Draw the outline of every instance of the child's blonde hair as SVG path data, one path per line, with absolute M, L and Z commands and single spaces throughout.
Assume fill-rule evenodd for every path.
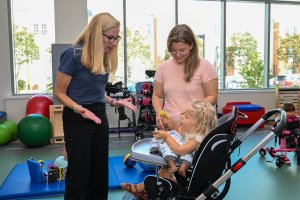
M 191 107 L 194 111 L 194 118 L 196 126 L 196 133 L 199 134 L 204 134 L 206 135 L 212 131 L 217 125 L 217 120 L 215 108 L 209 103 L 205 103 L 198 101 L 194 101 L 193 103 L 192 101 Z

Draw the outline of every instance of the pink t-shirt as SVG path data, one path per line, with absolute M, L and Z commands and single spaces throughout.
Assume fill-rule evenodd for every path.
M 218 77 L 215 69 L 213 65 L 209 61 L 205 59 L 201 59 L 199 67 L 195 71 L 194 75 L 189 83 L 184 82 L 184 64 L 177 64 L 173 59 L 169 59 L 160 64 L 155 74 L 154 80 L 159 83 L 163 85 L 163 89 L 165 100 L 164 109 L 170 117 L 179 122 L 181 113 L 183 113 L 191 102 L 195 100 L 201 100 L 205 98 L 205 94 L 204 89 L 202 84 L 207 82 Z

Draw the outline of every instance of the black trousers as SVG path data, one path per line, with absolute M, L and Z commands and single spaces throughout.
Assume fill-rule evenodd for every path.
M 72 110 L 65 106 L 63 112 L 63 125 L 66 149 L 68 156 L 68 166 L 65 184 L 65 194 L 64 196 L 66 200 L 106 200 L 108 195 L 108 159 L 109 137 L 109 127 L 106 113 L 105 104 L 101 103 L 89 105 L 82 105 L 91 111 L 99 117 L 102 121 L 100 125 L 98 125 L 92 121 L 84 118 Z

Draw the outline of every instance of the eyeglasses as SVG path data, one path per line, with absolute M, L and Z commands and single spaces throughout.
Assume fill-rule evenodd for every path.
M 107 37 L 109 43 L 112 43 L 116 41 L 117 42 L 119 42 L 121 38 L 120 36 L 115 36 L 117 37 L 107 35 L 103 33 L 101 34 L 106 37 Z

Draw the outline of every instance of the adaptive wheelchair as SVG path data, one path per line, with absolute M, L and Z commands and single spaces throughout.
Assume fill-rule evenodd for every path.
M 153 107 L 152 103 L 153 85 L 153 81 L 142 81 L 144 82 L 140 82 L 136 83 L 137 103 L 137 104 L 139 108 L 138 116 L 137 125 L 139 128 L 139 132 L 143 133 L 144 131 L 153 130 L 155 130 L 154 129 L 156 125 L 156 113 Z M 146 70 L 145 73 L 149 78 L 153 78 L 155 74 L 155 70 Z
M 203 141 L 195 154 L 192 167 L 188 176 L 186 177 L 180 177 L 176 174 L 177 182 L 164 178 L 153 175 L 146 176 L 144 180 L 146 190 L 150 200 L 167 200 L 171 199 L 178 200 L 197 199 L 195 200 L 214 199 L 223 199 L 229 190 L 230 186 L 230 177 L 242 168 L 250 158 L 254 156 L 258 151 L 283 130 L 286 124 L 286 113 L 281 109 L 277 109 L 269 111 L 244 133 L 238 138 L 236 134 L 236 121 L 240 118 L 247 118 L 244 114 L 237 111 L 237 108 L 234 106 L 231 112 L 223 116 L 218 119 L 218 126 L 208 134 Z M 232 165 L 230 157 L 234 150 L 239 147 L 245 138 L 255 131 L 258 128 L 268 119 L 275 114 L 280 114 L 280 122 L 248 153 L 244 157 L 240 158 Z M 162 157 L 156 154 L 149 153 L 151 137 L 136 142 L 132 147 L 131 152 L 132 159 L 161 166 L 166 164 Z M 219 186 L 223 186 L 221 193 L 219 190 Z
M 275 165 L 280 168 L 286 163 L 285 158 L 286 160 L 286 156 L 281 154 L 284 152 L 285 153 L 292 152 L 296 155 L 297 163 L 298 164 L 300 164 L 300 126 L 298 117 L 293 117 L 295 118 L 287 118 L 287 124 L 285 128 L 275 137 L 275 146 L 279 140 L 279 148 L 269 147 L 265 147 L 261 148 L 259 152 L 262 157 L 265 157 L 268 152 L 271 157 L 276 159 Z M 275 124 L 278 123 L 278 119 L 275 119 Z
M 123 132 L 134 132 L 135 134 L 135 139 L 138 140 L 142 138 L 144 138 L 143 137 L 142 133 L 138 131 L 138 128 L 136 124 L 136 116 L 134 111 L 131 111 L 132 115 L 131 118 L 126 115 L 124 107 L 117 107 L 115 111 L 119 113 L 118 122 L 118 127 L 111 127 L 109 130 L 110 133 L 118 133 L 120 138 L 120 133 Z M 120 81 L 113 84 L 109 82 L 107 84 L 105 89 L 108 96 L 112 96 L 110 95 L 113 94 L 115 95 L 113 97 L 118 99 L 119 98 L 125 99 L 126 98 L 132 98 L 132 102 L 135 106 L 135 98 L 130 92 L 127 87 L 123 87 L 123 83 Z M 128 121 L 128 126 L 126 127 L 121 127 L 120 123 L 121 122 L 119 121 L 126 120 Z

